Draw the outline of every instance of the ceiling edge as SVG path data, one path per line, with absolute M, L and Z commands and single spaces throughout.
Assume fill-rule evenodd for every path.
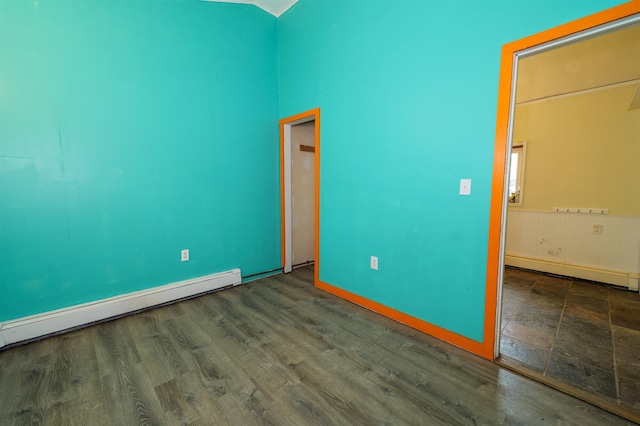
M 271 14 L 276 17 L 280 16 L 295 4 L 299 0 L 229 0 L 201 0 L 208 2 L 230 3 L 243 4 L 251 4 L 256 6 Z

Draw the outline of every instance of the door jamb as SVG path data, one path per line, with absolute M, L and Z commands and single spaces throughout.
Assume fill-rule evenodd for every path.
M 315 120 L 314 133 L 315 156 L 314 185 L 314 197 L 315 201 L 314 212 L 314 284 L 318 282 L 319 272 L 319 201 L 320 179 L 320 109 L 316 108 L 299 114 L 281 119 L 279 123 L 280 127 L 280 176 L 281 198 L 282 244 L 282 263 L 285 273 L 292 272 L 292 246 L 291 217 L 292 205 L 291 182 L 291 126 Z
M 611 25 L 606 31 L 626 25 L 622 20 L 634 20 L 633 15 L 640 14 L 640 0 L 632 1 L 513 42 L 503 46 L 500 70 L 496 133 L 494 149 L 494 159 L 490 209 L 489 242 L 488 247 L 484 339 L 482 353 L 483 357 L 493 360 L 499 355 L 500 318 L 502 289 L 502 271 L 504 267 L 504 252 L 508 190 L 506 189 L 509 157 L 507 153 L 510 146 L 515 102 L 515 80 L 517 73 L 517 62 L 520 56 L 530 55 L 557 43 L 569 42 L 602 30 L 596 28 Z

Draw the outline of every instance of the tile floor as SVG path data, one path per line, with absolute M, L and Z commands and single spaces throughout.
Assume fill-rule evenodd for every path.
M 507 357 L 518 366 L 571 385 L 629 409 L 640 412 L 640 294 L 604 284 L 569 278 L 551 276 L 531 271 L 507 268 L 504 277 L 500 352 L 502 358 Z

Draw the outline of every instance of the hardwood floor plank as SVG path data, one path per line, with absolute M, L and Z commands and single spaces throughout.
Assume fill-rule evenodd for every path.
M 318 370 L 313 363 L 307 361 L 303 361 L 299 363 L 291 366 L 298 375 L 300 381 L 304 383 L 310 388 L 329 405 L 339 413 L 346 423 L 351 424 L 376 424 L 377 420 L 374 413 L 369 412 L 361 406 L 364 404 L 353 404 L 351 398 L 347 397 L 346 387 L 348 388 L 345 383 L 333 383 L 338 378 L 329 376 L 326 371 Z
M 189 371 L 198 377 L 199 381 L 213 398 L 219 398 L 234 390 L 234 383 L 242 383 L 246 387 L 251 382 L 244 376 L 243 372 L 231 358 L 208 340 L 207 334 L 188 316 L 183 316 L 179 323 L 172 323 L 171 332 L 178 336 L 182 343 L 183 348 L 190 348 L 187 352 L 190 356 Z
M 177 381 L 179 387 L 183 393 L 183 397 L 192 412 L 196 413 L 191 424 L 209 424 L 222 425 L 229 424 L 223 411 L 214 394 L 209 391 L 198 375 L 189 372 L 180 377 Z
M 138 326 L 131 328 L 131 335 L 135 342 L 141 361 L 145 367 L 151 383 L 155 386 L 171 380 L 179 376 L 187 371 L 184 359 L 184 355 L 180 349 L 162 326 L 158 317 L 157 311 L 154 310 L 149 312 L 140 314 L 139 318 L 137 318 Z
M 117 411 L 111 411 L 112 415 L 121 416 L 122 424 L 151 425 L 168 424 L 165 420 L 164 412 L 159 401 L 142 365 L 138 364 L 121 368 L 113 374 L 103 378 L 103 394 L 111 403 L 112 408 Z
M 328 403 L 323 398 L 319 398 L 316 392 L 303 382 L 292 386 L 287 386 L 282 389 L 282 399 L 293 408 L 295 412 L 297 423 L 303 425 L 333 425 L 346 423 L 343 416 Z M 294 421 L 288 424 L 296 424 Z
M 236 400 L 236 396 L 240 394 L 244 395 L 249 394 L 255 390 L 254 382 L 243 366 L 239 362 L 242 355 L 248 352 L 247 348 L 243 345 L 243 339 L 239 342 L 234 333 L 227 325 L 223 317 L 210 315 L 212 307 L 194 300 L 194 308 L 188 315 L 195 326 L 192 332 L 207 336 L 211 344 L 201 350 L 206 351 L 206 357 L 218 366 L 213 369 L 198 369 L 200 380 L 206 387 L 208 391 L 215 399 L 228 421 L 233 423 L 235 418 L 240 416 L 248 421 L 254 421 L 253 416 L 246 417 L 247 413 L 242 413 L 242 405 Z
M 40 424 L 44 422 L 47 405 L 46 396 L 47 378 L 53 368 L 54 350 L 59 349 L 60 341 L 43 341 L 26 352 L 26 362 L 18 363 L 18 368 L 22 367 L 16 382 L 10 384 L 13 393 L 12 404 L 8 406 L 12 411 L 11 415 L 7 417 L 16 424 Z
M 94 341 L 95 350 L 99 372 L 100 376 L 107 376 L 115 373 L 119 370 L 133 364 L 138 363 L 140 359 L 136 346 L 133 341 L 127 334 L 126 326 L 127 318 L 123 318 L 119 320 L 111 321 L 102 324 L 96 328 L 97 335 Z
M 243 285 L 0 352 L 0 424 L 129 425 L 154 424 L 215 425 L 242 425 L 391 424 L 395 425 L 510 424 L 626 425 L 622 419 L 530 380 L 410 328 L 312 287 L 313 270 L 303 267 L 290 274 L 273 276 Z M 627 385 L 631 399 L 636 388 Z
M 155 391 L 159 401 L 164 410 L 165 417 L 168 424 L 225 424 L 227 423 L 223 414 L 217 404 L 206 391 L 203 387 L 197 385 L 197 380 L 190 381 L 188 372 L 186 375 L 162 384 L 155 387 Z
M 35 345 L 27 345 L 0 352 L 0 408 L 0 424 L 10 424 L 18 419 L 22 414 L 29 409 L 23 401 L 22 392 L 26 392 L 26 388 L 21 392 L 16 392 L 15 388 L 19 386 L 22 374 L 25 367 L 35 351 Z
M 91 423 L 94 415 L 105 415 L 101 402 L 100 381 L 98 374 L 94 347 L 92 340 L 87 338 L 88 333 L 81 331 L 75 331 L 59 337 L 61 344 L 57 350 L 53 351 L 54 361 L 54 367 L 48 377 L 48 393 L 50 400 L 48 410 L 44 417 L 52 424 L 79 425 Z

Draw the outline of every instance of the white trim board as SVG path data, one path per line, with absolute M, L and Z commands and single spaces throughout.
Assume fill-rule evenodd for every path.
M 291 180 L 292 164 L 292 155 L 291 151 L 292 141 L 292 124 L 288 123 L 284 125 L 284 148 L 284 181 L 285 203 L 285 209 L 284 213 L 285 219 L 285 252 L 284 273 L 290 273 L 292 270 L 292 219 L 292 184 Z
M 240 285 L 242 281 L 240 268 L 160 286 L 149 289 L 56 310 L 8 321 L 0 324 L 0 347 L 7 345 L 40 337 L 130 313 L 144 309 L 191 297 L 226 287 Z

